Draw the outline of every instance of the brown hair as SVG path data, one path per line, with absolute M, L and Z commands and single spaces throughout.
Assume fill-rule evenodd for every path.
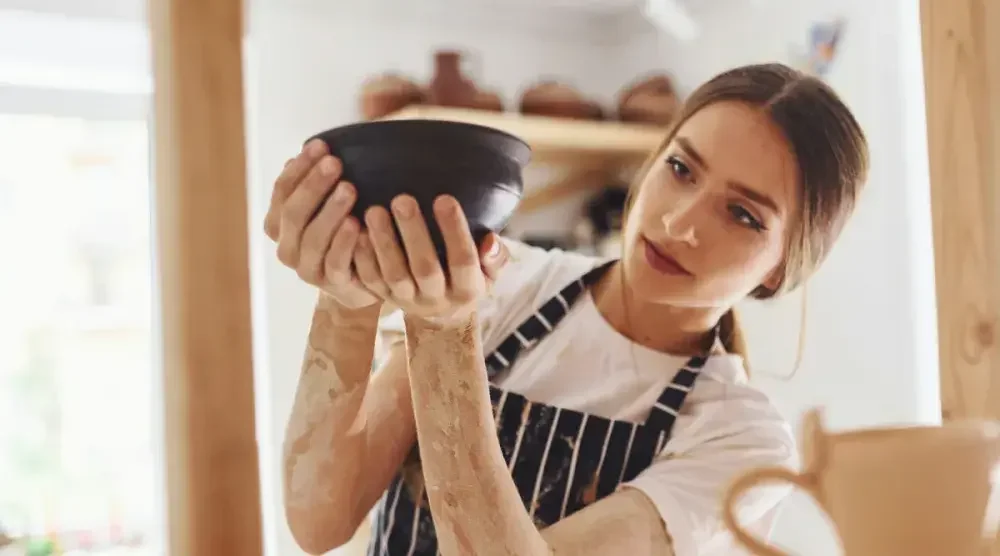
M 637 174 L 626 203 L 626 218 L 634 200 L 634 193 L 681 125 L 702 108 L 716 102 L 737 101 L 758 107 L 767 113 L 788 142 L 798 163 L 801 207 L 789 238 L 782 279 L 775 291 L 759 286 L 750 297 L 765 299 L 790 291 L 802 283 L 822 262 L 852 211 L 866 177 L 868 165 L 868 147 L 863 132 L 851 113 L 834 92 L 821 81 L 780 64 L 763 64 L 740 67 L 720 74 L 701 86 L 688 97 L 660 145 L 645 162 Z M 747 361 L 746 344 L 735 313 L 730 309 L 720 321 L 720 338 L 727 352 L 740 355 Z M 421 503 L 423 483 L 418 451 L 415 445 L 402 467 L 402 477 L 415 501 Z
M 625 214 L 631 208 L 636 190 L 682 125 L 698 111 L 715 102 L 735 101 L 754 106 L 764 111 L 783 134 L 797 161 L 799 176 L 799 210 L 789 236 L 779 286 L 773 290 L 761 285 L 749 295 L 755 299 L 767 299 L 791 291 L 804 282 L 822 263 L 852 212 L 867 176 L 869 156 L 867 142 L 861 127 L 835 92 L 822 81 L 781 64 L 772 63 L 739 67 L 717 75 L 694 91 L 686 100 L 660 145 L 645 162 L 637 174 L 626 203 Z M 720 338 L 727 352 L 741 355 L 747 362 L 746 343 L 734 311 L 730 309 L 720 321 Z

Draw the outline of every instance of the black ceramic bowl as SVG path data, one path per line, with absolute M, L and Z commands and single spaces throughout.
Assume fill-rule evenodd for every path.
M 477 245 L 490 231 L 498 233 L 505 227 L 520 201 L 523 190 L 522 171 L 530 158 L 530 149 L 525 142 L 512 135 L 484 126 L 436 120 L 390 120 L 354 124 L 336 128 L 314 135 L 328 145 L 331 153 L 343 162 L 343 179 L 357 186 L 358 198 L 352 214 L 363 223 L 363 214 L 371 206 L 380 205 L 388 208 L 390 201 L 400 194 L 411 194 L 418 202 L 442 262 L 445 258 L 445 247 L 432 210 L 433 201 L 440 195 L 448 194 L 456 198 L 464 211 Z

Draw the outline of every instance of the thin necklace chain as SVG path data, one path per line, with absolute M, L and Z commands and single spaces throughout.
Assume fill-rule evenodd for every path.
M 621 295 L 623 314 L 626 328 L 629 333 L 634 335 L 632 328 L 633 325 L 627 301 L 625 267 L 624 262 L 620 261 L 616 264 L 619 268 L 619 288 Z M 636 355 L 636 341 L 632 338 L 626 335 L 629 342 L 629 351 L 634 370 L 638 375 L 641 371 L 638 364 L 638 359 Z
M 621 296 L 623 314 L 627 333 L 624 337 L 629 341 L 630 355 L 635 371 L 639 373 L 638 359 L 636 355 L 636 347 L 637 341 L 627 334 L 635 335 L 627 298 L 626 289 L 627 280 L 625 274 L 625 264 L 620 260 L 617 264 L 619 268 L 619 288 Z M 707 349 L 702 348 L 703 354 L 710 354 L 716 350 L 718 334 L 716 329 L 712 343 Z

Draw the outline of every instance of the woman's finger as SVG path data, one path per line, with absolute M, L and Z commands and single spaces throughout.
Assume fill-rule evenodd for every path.
M 494 233 L 489 233 L 479 247 L 481 266 L 484 274 L 490 282 L 495 282 L 504 266 L 509 262 L 509 251 L 498 235 Z
M 347 182 L 341 182 L 335 189 L 333 194 L 329 196 L 318 213 L 307 226 L 303 234 L 299 262 L 297 269 L 299 276 L 308 283 L 318 285 L 324 282 L 324 261 L 331 247 L 331 242 L 335 234 L 345 221 L 355 200 L 355 188 Z
M 298 261 L 301 236 L 306 226 L 314 216 L 339 177 L 341 168 L 340 162 L 332 156 L 326 156 L 318 164 L 313 167 L 300 184 L 287 199 L 282 210 L 280 227 L 278 257 L 285 265 L 294 266 Z
M 353 216 L 347 216 L 334 233 L 323 261 L 323 272 L 326 283 L 337 286 L 346 286 L 351 284 L 355 279 L 352 273 L 352 261 L 354 257 L 360 234 L 360 224 Z
M 383 206 L 372 206 L 366 211 L 365 221 L 382 278 L 396 299 L 403 301 L 413 300 L 417 293 L 417 287 L 411 276 L 407 260 L 402 248 L 398 243 L 391 215 Z
M 287 199 L 312 168 L 328 151 L 326 143 L 317 139 L 307 143 L 296 157 L 287 161 L 282 171 L 276 179 L 272 192 L 269 208 L 264 220 L 265 233 L 273 240 L 277 240 L 280 229 L 280 219 L 284 204 Z
M 353 261 L 356 274 L 362 285 L 372 293 L 384 299 L 390 296 L 390 291 L 382 278 L 373 246 L 366 230 L 360 232 L 355 249 Z
M 391 202 L 392 213 L 399 228 L 410 272 L 416 283 L 419 298 L 425 301 L 439 301 L 445 298 L 447 290 L 447 281 L 425 221 L 420 211 L 417 201 L 410 195 L 400 195 Z
M 457 200 L 453 197 L 445 195 L 436 199 L 434 203 L 435 218 L 441 230 L 446 248 L 450 281 L 450 294 L 457 302 L 468 302 L 475 300 L 483 292 L 485 282 L 478 249 L 470 233 L 467 220 Z

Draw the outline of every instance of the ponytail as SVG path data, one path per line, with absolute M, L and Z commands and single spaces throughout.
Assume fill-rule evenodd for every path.
M 740 322 L 735 312 L 735 309 L 731 309 L 724 314 L 719 323 L 719 338 L 726 353 L 738 355 L 742 358 L 745 371 L 748 377 L 750 374 L 750 369 L 747 346 Z

